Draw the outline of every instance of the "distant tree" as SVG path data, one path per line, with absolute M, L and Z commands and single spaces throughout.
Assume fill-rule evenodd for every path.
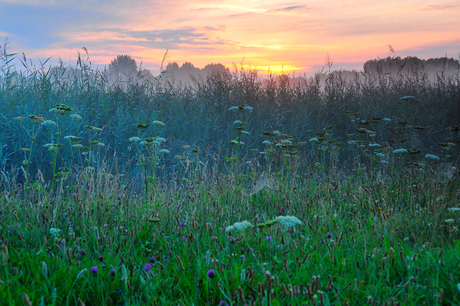
M 138 69 L 136 61 L 131 57 L 128 55 L 118 55 L 109 65 L 109 72 L 112 74 L 116 74 L 120 73 L 123 74 L 132 75 L 136 74 Z

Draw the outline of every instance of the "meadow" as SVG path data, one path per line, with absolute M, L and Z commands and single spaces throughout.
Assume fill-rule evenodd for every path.
M 0 305 L 442 305 L 460 305 L 460 185 L 459 181 L 460 115 L 460 74 L 439 73 L 436 81 L 429 81 L 423 71 L 414 71 L 409 75 L 359 74 L 351 82 L 337 73 L 326 72 L 313 78 L 291 75 L 260 77 L 255 70 L 216 71 L 185 86 L 175 86 L 162 77 L 142 84 L 131 80 L 110 84 L 104 74 L 91 68 L 90 57 L 79 57 L 71 79 L 62 75 L 71 68 L 48 69 L 46 60 L 35 66 L 23 56 L 10 54 L 5 44 L 0 63 L 0 175 Z M 21 71 L 13 63 L 19 59 L 24 67 Z

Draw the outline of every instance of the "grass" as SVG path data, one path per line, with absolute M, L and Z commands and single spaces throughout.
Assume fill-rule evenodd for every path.
M 331 74 L 324 88 L 313 80 L 286 77 L 282 82 L 265 82 L 252 71 L 218 72 L 192 86 L 176 88 L 164 82 L 142 86 L 111 87 L 81 59 L 79 64 L 81 75 L 73 80 L 54 79 L 46 70 L 34 69 L 29 74 L 15 70 L 5 45 L 0 78 L 1 135 L 0 230 L 0 302 L 11 305 L 403 305 L 460 305 L 459 180 L 459 76 L 430 83 L 415 76 L 401 76 L 397 79 L 365 74 L 359 82 L 348 83 Z

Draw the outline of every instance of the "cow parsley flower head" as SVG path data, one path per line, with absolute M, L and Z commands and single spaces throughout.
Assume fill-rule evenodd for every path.
M 440 159 L 438 156 L 430 154 L 426 154 L 425 157 L 426 158 L 434 160 L 439 161 Z
M 280 224 L 288 226 L 294 226 L 298 224 L 303 224 L 297 217 L 293 216 L 279 216 L 274 219 L 280 223 Z
M 403 154 L 408 152 L 407 149 L 397 149 L 393 151 L 393 154 Z
M 309 142 L 319 143 L 319 139 L 315 137 L 310 139 L 309 138 Z
M 237 222 L 230 226 L 226 228 L 226 232 L 228 232 L 234 230 L 242 231 L 253 226 L 252 225 L 249 221 L 244 220 L 246 221 L 238 222 Z

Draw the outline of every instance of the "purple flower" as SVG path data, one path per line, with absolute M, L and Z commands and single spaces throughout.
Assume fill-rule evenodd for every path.
M 116 270 L 115 269 L 111 269 L 109 273 L 111 276 L 115 276 Z
M 97 274 L 98 270 L 98 267 L 97 266 L 93 266 L 90 270 L 94 275 Z
M 272 236 L 266 236 L 266 241 L 271 241 L 272 240 Z
M 246 259 L 244 255 L 241 255 L 240 258 L 241 261 L 244 261 Z
M 168 259 L 164 259 L 164 262 L 167 263 L 168 263 L 169 260 Z
M 181 236 L 183 237 L 181 238 L 183 241 L 187 239 L 186 238 L 185 236 Z
M 105 266 L 107 265 L 103 264 L 102 267 L 104 269 L 107 267 Z
M 150 261 L 152 264 L 155 260 L 155 256 L 151 256 L 153 257 L 150 257 Z
M 186 226 L 185 225 L 185 223 L 184 222 L 180 222 L 179 226 L 182 227 Z
M 332 238 L 332 234 L 331 233 L 327 233 L 327 237 L 326 235 L 327 238 Z
M 216 274 L 214 270 L 212 269 L 207 272 L 207 276 L 212 279 L 216 276 Z
M 82 256 L 84 256 L 86 253 L 84 249 L 82 247 L 79 251 Z
M 119 196 L 117 196 L 117 200 L 120 200 L 122 198 Z
M 149 271 L 151 270 L 152 266 L 150 263 L 148 263 L 144 266 L 144 270 L 148 272 Z
M 285 208 L 283 207 L 281 207 L 281 211 L 284 213 L 285 212 Z

